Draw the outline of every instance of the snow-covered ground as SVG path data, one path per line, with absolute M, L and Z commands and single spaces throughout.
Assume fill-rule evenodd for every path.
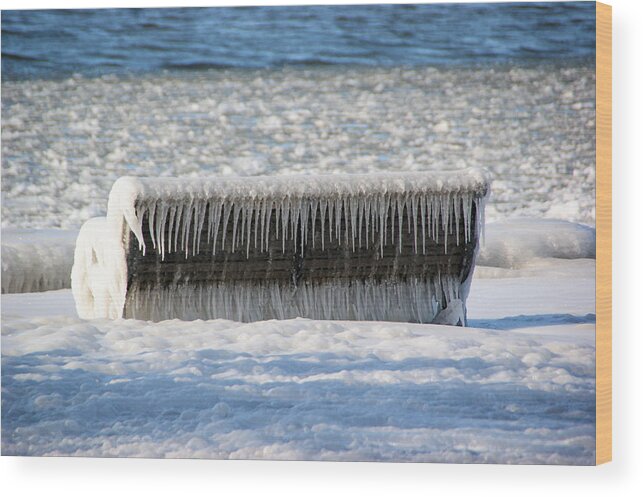
M 469 328 L 398 323 L 317 321 L 300 319 L 242 324 L 226 320 L 194 321 L 79 320 L 70 289 L 2 295 L 2 454 L 71 455 L 581 464 L 594 463 L 595 393 L 594 74 L 591 67 L 532 67 L 461 69 L 401 68 L 226 71 L 183 76 L 168 74 L 123 79 L 112 77 L 2 82 L 2 235 L 3 291 L 30 291 L 68 287 L 71 248 L 81 222 L 105 212 L 110 185 L 121 175 L 197 177 L 204 174 L 260 174 L 360 172 L 488 167 L 493 179 L 486 234 L 468 301 Z
M 300 319 L 243 324 L 225 320 L 144 322 L 133 320 L 82 320 L 77 317 L 70 290 L 2 296 L 3 454 L 363 460 L 593 464 L 595 428 L 594 259 L 533 258 L 522 261 L 516 269 L 510 257 L 496 267 L 478 266 L 469 301 L 470 328 L 396 323 L 319 321 Z M 536 237 L 532 248 L 546 246 Z M 573 230 L 582 239 L 585 228 Z M 551 231 L 551 222 L 540 225 Z

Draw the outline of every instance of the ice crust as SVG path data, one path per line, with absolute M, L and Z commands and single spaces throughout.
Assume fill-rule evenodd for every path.
M 439 233 L 456 233 L 457 244 L 469 242 L 474 233 L 480 233 L 484 224 L 484 205 L 489 192 L 489 178 L 484 171 L 470 169 L 462 171 L 431 173 L 381 173 L 362 175 L 337 175 L 191 179 L 122 177 L 116 182 L 110 194 L 107 217 L 102 226 L 95 220 L 80 232 L 73 277 L 79 315 L 89 318 L 122 316 L 128 275 L 125 260 L 130 229 L 134 234 L 143 253 L 152 249 L 164 259 L 166 253 L 183 252 L 186 259 L 199 253 L 202 235 L 205 230 L 214 255 L 218 250 L 244 250 L 248 256 L 251 247 L 267 250 L 273 211 L 275 216 L 276 238 L 282 240 L 282 251 L 293 241 L 297 248 L 316 243 L 309 232 L 321 219 L 321 249 L 327 240 L 335 240 L 353 250 L 374 245 L 383 253 L 386 242 L 397 238 L 400 252 L 406 238 L 413 240 L 414 253 L 425 253 L 427 240 L 444 241 L 445 253 L 447 238 Z M 469 281 L 462 282 L 459 275 L 441 275 L 430 281 L 393 282 L 373 288 L 369 282 L 335 282 L 297 287 L 294 293 L 289 285 L 279 286 L 270 281 L 249 285 L 179 285 L 151 291 L 134 287 L 128 298 L 133 302 L 134 316 L 157 320 L 179 317 L 187 319 L 223 317 L 245 321 L 263 318 L 316 317 L 322 319 L 373 319 L 431 321 L 442 309 L 442 301 L 466 300 Z M 101 285 L 109 268 L 120 268 L 116 281 L 109 280 L 109 291 L 91 285 Z M 152 245 L 147 247 L 143 232 L 145 219 Z M 107 236 L 111 249 L 106 253 L 102 242 Z M 464 323 L 464 309 L 454 321 Z M 464 240 L 459 240 L 461 224 L 464 228 Z M 100 278 L 89 275 L 89 271 L 96 271 Z

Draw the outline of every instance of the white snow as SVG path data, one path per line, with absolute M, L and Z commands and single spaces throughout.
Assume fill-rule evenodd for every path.
M 133 320 L 81 320 L 73 316 L 71 292 L 66 291 L 67 307 L 56 301 L 49 317 L 31 317 L 46 305 L 43 294 L 24 295 L 33 305 L 20 307 L 17 294 L 3 298 L 3 454 L 346 460 L 368 460 L 592 464 L 594 456 L 594 355 L 593 294 L 574 292 L 580 281 L 561 277 L 553 287 L 548 279 L 510 278 L 515 286 L 505 289 L 506 280 L 474 279 L 469 313 L 473 321 L 492 329 L 496 323 L 503 331 L 396 323 L 321 321 L 300 319 L 242 324 L 225 320 L 144 322 Z M 514 316 L 511 330 L 503 316 Z M 55 315 L 63 308 L 68 315 Z

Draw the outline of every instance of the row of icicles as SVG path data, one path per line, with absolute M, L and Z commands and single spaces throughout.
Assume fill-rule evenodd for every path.
M 461 284 L 459 275 L 443 275 L 430 278 L 411 278 L 391 284 L 380 284 L 369 281 L 347 281 L 340 278 L 323 282 L 307 281 L 295 288 L 286 281 L 260 281 L 193 283 L 162 286 L 135 283 L 128 291 L 125 317 L 157 321 L 176 318 L 183 319 L 228 319 L 244 322 L 271 319 L 288 319 L 298 317 L 317 319 L 407 321 L 423 323 L 431 323 L 443 308 L 443 302 L 448 303 L 461 298 Z
M 200 253 L 202 236 L 206 236 L 213 255 L 218 251 L 245 249 L 247 257 L 251 247 L 267 252 L 271 235 L 282 242 L 282 251 L 286 251 L 287 240 L 293 240 L 302 253 L 305 245 L 320 243 L 323 250 L 327 241 L 335 240 L 355 250 L 379 244 L 380 255 L 388 243 L 394 243 L 396 231 L 400 253 L 403 245 L 403 236 L 411 236 L 415 253 L 426 253 L 427 238 L 438 243 L 442 239 L 446 254 L 447 248 L 446 233 L 455 234 L 457 245 L 461 243 L 460 228 L 464 224 L 464 243 L 471 241 L 474 231 L 479 234 L 483 224 L 485 198 L 470 192 L 459 193 L 402 195 L 394 194 L 337 197 L 333 199 L 299 198 L 234 200 L 230 199 L 137 200 L 136 209 L 140 232 L 145 218 L 153 247 L 164 258 L 166 253 L 182 251 L 186 257 Z M 318 218 L 321 222 L 319 237 L 309 235 Z M 144 254 L 146 249 L 144 240 L 138 240 Z M 406 216 L 407 234 L 403 233 L 403 224 Z M 228 230 L 231 224 L 232 230 L 231 237 Z M 276 233 L 270 233 L 272 226 Z

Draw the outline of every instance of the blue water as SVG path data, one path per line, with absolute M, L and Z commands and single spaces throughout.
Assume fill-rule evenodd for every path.
M 280 67 L 287 65 L 459 65 L 497 63 L 519 63 L 548 60 L 591 59 L 595 53 L 595 5 L 592 1 L 530 4 L 459 4 L 213 8 L 2 11 L 2 78 L 9 79 L 62 77 L 75 73 L 87 75 L 155 72 L 162 70 L 197 70 L 235 67 L 246 68 Z

